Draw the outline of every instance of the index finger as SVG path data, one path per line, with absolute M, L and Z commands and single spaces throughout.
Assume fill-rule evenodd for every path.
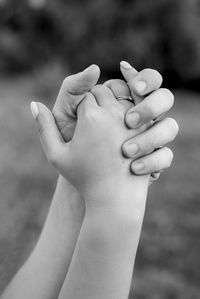
M 127 62 L 125 61 L 121 61 L 120 64 L 120 69 L 122 74 L 128 85 L 129 86 L 132 98 L 133 98 L 135 104 L 136 104 L 142 101 L 143 97 L 139 96 L 132 88 L 130 88 L 129 84 L 137 75 L 138 73 L 138 71 L 134 68 Z
M 156 90 L 161 86 L 163 79 L 161 75 L 157 70 L 148 68 L 142 70 L 142 71 L 138 72 L 128 63 L 126 61 L 122 61 L 120 64 L 121 71 L 131 91 L 138 96 L 142 97 Z

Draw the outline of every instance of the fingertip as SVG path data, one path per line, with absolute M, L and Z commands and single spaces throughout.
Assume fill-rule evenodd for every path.
M 100 76 L 100 69 L 98 65 L 94 64 L 91 65 L 81 72 L 83 74 L 89 73 L 90 75 L 92 72 L 93 76 L 95 74 L 96 76 Z
M 179 126 L 176 120 L 170 117 L 168 117 L 164 119 L 163 122 L 167 127 L 171 136 L 171 141 L 173 141 L 176 137 L 179 131 Z
M 100 72 L 100 68 L 97 64 L 93 64 L 90 66 L 93 70 L 97 70 L 96 71 Z
M 161 86 L 163 82 L 163 78 L 161 74 L 156 70 L 154 70 L 155 74 L 156 77 L 157 75 L 157 81 L 159 85 L 160 86 Z
M 165 149 L 166 155 L 165 153 L 166 157 L 166 166 L 165 164 L 166 168 L 165 166 L 166 169 L 170 167 L 173 161 L 174 156 L 173 152 L 170 148 L 166 147 L 162 150 L 164 151 Z
M 35 101 L 33 101 L 30 103 L 30 107 L 33 118 L 36 119 L 37 118 L 39 114 L 39 110 L 38 105 Z
M 120 62 L 120 68 L 124 69 L 125 70 L 134 72 L 136 74 L 139 72 L 128 62 L 124 60 Z
M 77 78 L 79 82 L 80 85 L 81 83 L 81 92 L 90 91 L 91 88 L 95 85 L 96 85 L 99 79 L 100 75 L 100 69 L 98 65 L 94 64 L 91 65 L 80 73 L 79 73 Z M 77 84 L 76 83 L 73 89 L 74 90 L 78 89 L 77 88 Z
M 132 78 L 136 76 L 137 72 L 138 73 L 136 69 L 131 66 L 127 61 L 121 61 L 120 64 L 120 69 L 123 76 L 127 82 L 128 83 Z
M 44 116 L 44 115 L 47 116 L 47 115 L 52 117 L 52 113 L 46 105 L 40 102 L 36 102 L 36 104 L 38 108 L 38 114 L 37 118 L 38 116 L 39 118 L 40 114 Z
M 124 68 L 122 69 L 128 70 L 132 69 L 132 66 L 130 65 L 131 64 L 126 61 L 124 60 L 120 62 L 120 67 Z

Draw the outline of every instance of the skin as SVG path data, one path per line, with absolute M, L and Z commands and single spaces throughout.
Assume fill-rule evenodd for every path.
M 55 157 L 55 153 L 61 152 L 58 149 L 57 145 L 55 150 L 55 141 L 54 144 L 50 144 L 48 140 L 50 140 L 47 138 L 44 142 L 44 138 L 43 137 L 43 142 L 44 146 L 46 149 L 46 153 L 49 153 L 49 160 L 56 166 L 58 166 L 58 162 L 56 158 Z M 80 277 L 79 274 L 81 273 L 80 268 L 77 273 L 75 269 L 75 275 L 72 270 L 72 276 L 71 274 L 70 276 L 68 275 L 67 277 L 74 277 L 69 280 L 67 279 L 68 282 L 67 287 L 65 283 L 64 285 L 64 289 L 63 293 L 66 298 L 66 294 L 73 294 L 74 291 L 75 293 L 75 286 L 73 289 L 73 281 L 77 281 Z M 78 262 L 79 263 L 75 262 L 75 268 L 76 270 L 77 268 L 77 264 L 81 264 L 80 263 L 82 259 L 79 257 L 82 256 L 78 254 L 80 253 L 78 250 L 77 258 Z M 84 227 L 84 222 L 83 225 L 81 229 L 81 232 L 85 230 Z M 127 283 L 122 284 L 125 286 L 126 290 L 127 290 Z M 67 178 L 71 180 L 74 185 L 73 178 Z M 90 290 L 89 286 L 83 289 L 85 289 Z M 73 161 L 72 157 L 67 161 Z M 125 272 L 130 274 L 131 272 L 126 270 Z M 112 232 L 110 236 L 110 238 L 113 234 L 113 230 L 111 230 Z M 89 228 L 86 226 L 87 227 L 86 231 L 88 232 Z M 140 190 L 145 190 L 145 188 L 141 188 Z M 99 231 L 99 222 L 97 225 Z M 105 215 L 103 215 L 104 216 L 103 218 L 105 222 Z M 79 248 L 78 244 L 75 248 Z M 129 267 L 131 264 L 129 259 L 129 261 Z M 80 163 L 77 163 L 77 169 L 79 164 Z M 105 241 L 102 240 L 102 243 L 106 242 Z M 76 249 L 74 255 L 76 256 Z M 49 131 L 53 131 L 52 128 L 51 130 L 47 130 Z M 80 148 L 80 144 L 79 146 L 76 148 Z M 51 150 L 51 148 L 54 148 L 54 150 Z M 82 154 L 80 154 L 80 157 L 82 157 Z M 88 263 L 91 263 L 91 261 L 88 261 Z M 110 289 L 108 293 L 110 293 L 111 290 Z M 77 297 L 78 295 L 79 294 L 74 295 Z M 107 271 L 110 269 L 107 269 L 106 272 L 107 274 Z M 127 213 L 126 215 L 126 220 L 127 218 Z M 136 242 L 133 244 L 137 244 L 137 242 Z M 70 269 L 68 273 L 71 273 L 70 271 Z M 99 93 L 96 90 L 97 94 Z M 56 135 L 56 132 L 53 134 Z M 83 152 L 83 147 L 82 150 L 81 152 Z M 102 189 L 101 187 L 99 190 L 100 193 L 100 189 Z M 78 237 L 81 239 L 81 236 Z M 87 286 L 87 280 L 85 283 L 86 283 Z M 61 164 L 63 165 L 63 161 Z M 109 218 L 110 220 L 110 216 L 109 214 Z M 72 259 L 72 263 L 73 265 L 73 261 Z M 63 174 L 65 175 L 64 171 Z M 129 274 L 129 277 L 130 279 L 130 275 Z M 97 98 L 99 97 L 97 96 L 96 96 Z M 82 126 L 83 125 L 79 126 L 82 127 Z M 71 151 L 74 152 L 74 151 L 75 150 Z M 87 163 L 86 163 L 87 165 L 89 164 Z M 127 187 L 126 190 L 128 190 Z M 81 191 L 82 192 L 84 193 L 85 192 Z M 106 273 L 104 272 L 103 272 L 101 273 Z M 83 275 L 80 276 L 83 277 Z M 106 104 L 105 102 L 104 105 Z M 60 154 L 59 156 L 61 157 Z M 68 167 L 70 166 L 69 164 Z M 79 171 L 80 173 L 80 168 Z M 102 276 L 101 277 L 103 280 Z M 128 277 L 127 280 L 128 282 Z M 85 131 L 87 131 L 86 129 Z M 86 189 L 88 189 L 87 187 Z M 113 187 L 112 189 L 114 189 Z M 129 248 L 131 248 L 130 246 Z M 72 290 L 71 288 L 72 286 Z M 103 106 L 103 103 L 102 104 Z M 104 130 L 105 132 L 105 129 Z M 60 137 L 59 138 L 60 140 Z M 76 162 L 76 159 L 75 160 Z M 93 163 L 92 164 L 93 166 Z M 93 176 L 92 177 L 93 179 Z M 77 186 L 76 187 L 77 189 Z M 122 189 L 123 191 L 123 188 Z M 90 196 L 89 197 L 90 199 Z M 120 210 L 121 212 L 121 209 Z M 87 213 L 86 214 L 87 216 Z M 138 216 L 138 213 L 137 214 Z M 94 234 L 94 231 L 93 232 Z M 99 259 L 99 256 L 98 257 Z M 120 267 L 121 269 L 121 266 Z M 129 269 L 130 271 L 130 268 Z M 126 275 L 125 276 L 126 278 Z
M 62 287 L 59 298 L 123 298 L 127 298 L 129 292 L 134 262 L 140 234 L 144 213 L 149 176 L 145 175 L 141 176 L 132 175 L 129 168 L 130 160 L 124 157 L 121 151 L 121 145 L 124 141 L 137 134 L 137 130 L 127 128 L 124 122 L 124 117 L 127 110 L 132 104 L 127 101 L 118 102 L 110 89 L 102 85 L 97 85 L 86 96 L 77 109 L 78 120 L 72 140 L 67 143 L 63 141 L 59 131 L 53 122 L 48 134 L 42 137 L 43 143 L 51 151 L 50 161 L 62 175 L 73 184 L 83 197 L 86 209 L 84 219 L 67 276 Z M 47 108 L 40 105 L 40 110 Z
M 25 293 L 27 298 L 53 298 L 57 297 L 69 267 L 85 213 L 85 207 L 81 196 L 77 189 L 72 186 L 72 184 L 60 175 L 58 181 L 57 187 L 47 219 L 46 224 L 35 250 L 23 267 L 22 267 L 6 290 L 2 298 L 23 298 Z M 95 66 L 93 66 L 78 75 L 74 75 L 65 79 L 53 110 L 55 120 L 61 130 L 62 135 L 62 139 L 70 140 L 72 138 L 76 123 L 76 110 L 77 106 L 84 97 L 85 93 L 95 85 L 99 76 L 99 69 Z M 53 133 L 52 123 L 55 121 L 50 117 L 48 109 L 39 103 L 39 114 L 36 118 L 37 124 L 48 159 L 52 161 L 55 150 L 51 145 L 45 137 L 52 130 Z M 157 170 L 168 167 L 170 165 L 172 158 L 170 151 L 165 152 L 165 148 L 142 158 L 142 162 L 145 162 L 145 172 Z M 147 86 L 146 92 L 147 94 L 154 89 L 158 89 L 161 83 L 160 77 L 155 71 L 151 72 L 142 71 L 142 78 L 146 80 Z M 106 84 L 116 96 L 130 94 L 124 81 L 120 80 L 110 80 Z M 151 121 L 156 116 L 153 96 L 147 110 L 145 106 L 138 109 L 142 116 L 142 120 L 141 125 L 146 124 L 146 118 L 149 122 L 149 113 Z M 130 82 L 133 75 L 137 83 L 137 75 L 141 81 L 141 74 L 131 69 L 124 69 L 121 67 L 123 75 Z M 168 98 L 168 93 L 159 104 L 161 114 L 169 110 L 172 104 Z M 169 135 L 169 141 L 175 137 L 176 131 L 174 127 L 168 127 Z M 129 84 L 131 88 L 131 93 L 136 93 L 134 84 Z M 128 118 L 128 111 L 126 117 L 126 124 L 131 127 Z M 67 231 L 66 227 L 70 228 Z
M 103 184 L 108 181 L 110 187 L 110 177 L 116 177 L 112 174 L 119 172 L 121 173 L 121 164 L 124 164 L 125 170 L 126 173 L 129 168 L 130 160 L 121 155 L 120 156 L 121 160 L 117 158 L 121 152 L 121 144 L 130 137 L 138 134 L 138 129 L 128 129 L 124 123 L 124 117 L 128 108 L 134 105 L 127 101 L 117 101 L 110 89 L 103 85 L 97 85 L 91 89 L 91 93 L 86 94 L 86 98 L 82 101 L 77 110 L 78 118 L 74 134 L 71 141 L 63 144 L 61 140 L 61 136 L 57 137 L 57 144 L 55 141 L 56 132 L 54 135 L 54 146 L 53 155 L 50 159 L 61 174 L 73 184 L 82 195 L 84 195 L 84 188 L 88 191 L 88 182 L 85 187 L 85 180 L 93 185 L 97 182 L 100 184 L 98 177 L 103 178 L 104 176 Z M 93 171 L 98 172 L 98 167 L 101 164 L 100 170 L 102 171 L 97 175 L 93 175 Z M 111 156 L 110 151 L 114 153 L 116 152 L 116 155 Z M 57 166 L 57 156 L 59 156 L 59 163 Z M 88 155 L 84 155 L 88 149 Z M 112 184 L 116 184 L 115 178 Z M 120 162 L 117 165 L 115 161 Z M 101 124 L 99 127 L 98 120 Z M 103 156 L 103 161 L 100 157 Z M 94 151 L 96 147 L 98 150 Z M 113 148 L 110 148 L 112 144 Z
M 68 270 L 80 230 L 82 225 L 82 221 L 85 213 L 84 207 L 82 204 L 81 198 L 76 189 L 61 176 L 59 176 L 58 182 L 49 212 L 43 229 L 35 248 L 25 263 L 16 274 L 1 296 L 1 299 L 19 299 L 23 298 L 30 299 L 53 299 L 58 298 L 59 293 Z
M 109 87 L 115 96 L 132 96 L 137 104 L 145 99 L 145 96 L 151 93 L 151 101 L 145 102 L 145 105 L 138 105 L 128 111 L 125 117 L 126 124 L 130 128 L 135 128 L 143 126 L 143 131 L 146 131 L 147 127 L 152 126 L 152 120 L 159 117 L 167 112 L 172 108 L 174 101 L 173 94 L 168 90 L 160 87 L 162 83 L 162 77 L 157 71 L 150 69 L 145 69 L 138 73 L 132 66 L 121 63 L 120 69 L 126 81 L 116 79 L 107 81 L 104 84 Z M 76 123 L 76 109 L 79 104 L 84 98 L 85 94 L 95 86 L 99 78 L 100 72 L 99 68 L 95 64 L 80 73 L 67 77 L 63 82 L 57 99 L 53 109 L 53 113 L 55 120 L 64 140 L 68 141 L 72 138 Z M 138 162 L 144 162 L 144 167 L 142 171 L 138 172 L 133 170 L 134 173 L 139 174 L 147 174 L 157 172 L 167 168 L 171 165 L 173 157 L 172 151 L 168 148 L 164 151 L 167 157 L 163 158 L 163 151 L 159 150 L 152 154 L 156 147 L 152 147 L 152 152 L 145 151 L 148 141 L 138 149 L 141 151 L 139 157 L 142 159 Z M 157 145 L 158 144 L 164 146 L 170 142 L 173 141 L 178 131 L 178 126 L 175 120 L 171 126 L 171 123 L 170 119 L 166 129 L 169 133 L 165 141 L 161 144 L 159 135 L 153 134 Z M 136 158 L 126 148 L 130 147 L 130 143 L 134 144 L 132 136 L 127 143 L 123 145 L 122 150 L 127 157 Z M 136 88 L 138 82 L 145 82 L 147 88 L 142 92 L 138 92 Z M 140 117 L 140 123 L 136 125 L 136 115 L 132 112 L 136 112 Z

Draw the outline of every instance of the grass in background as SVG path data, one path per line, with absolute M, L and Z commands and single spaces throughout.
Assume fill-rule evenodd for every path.
M 146 215 L 136 263 L 136 268 L 130 298 L 145 299 L 199 298 L 200 288 L 199 284 L 200 276 L 199 272 L 200 266 L 199 256 L 200 248 L 200 188 L 199 184 L 200 172 L 200 95 L 184 91 L 176 91 L 176 100 L 173 115 L 178 121 L 180 126 L 180 134 L 173 146 L 175 158 L 172 168 L 162 175 L 160 180 L 151 187 L 148 199 Z M 3 80 L 0 84 L 0 134 L 1 138 L 0 153 L 0 284 L 0 292 L 2 290 L 32 250 L 40 232 L 46 216 L 56 182 L 56 173 L 47 163 L 38 139 L 34 122 L 29 110 L 29 104 L 32 99 L 38 99 L 44 102 L 51 108 L 64 75 L 55 65 L 37 74 L 13 80 Z

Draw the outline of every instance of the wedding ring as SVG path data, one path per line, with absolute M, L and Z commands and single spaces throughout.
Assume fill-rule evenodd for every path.
M 132 97 L 130 96 L 117 96 L 116 99 L 119 100 L 127 100 L 132 101 Z
M 131 102 L 131 103 L 135 104 L 133 98 L 130 96 L 118 96 L 115 98 L 119 101 L 122 100 L 126 100 Z

